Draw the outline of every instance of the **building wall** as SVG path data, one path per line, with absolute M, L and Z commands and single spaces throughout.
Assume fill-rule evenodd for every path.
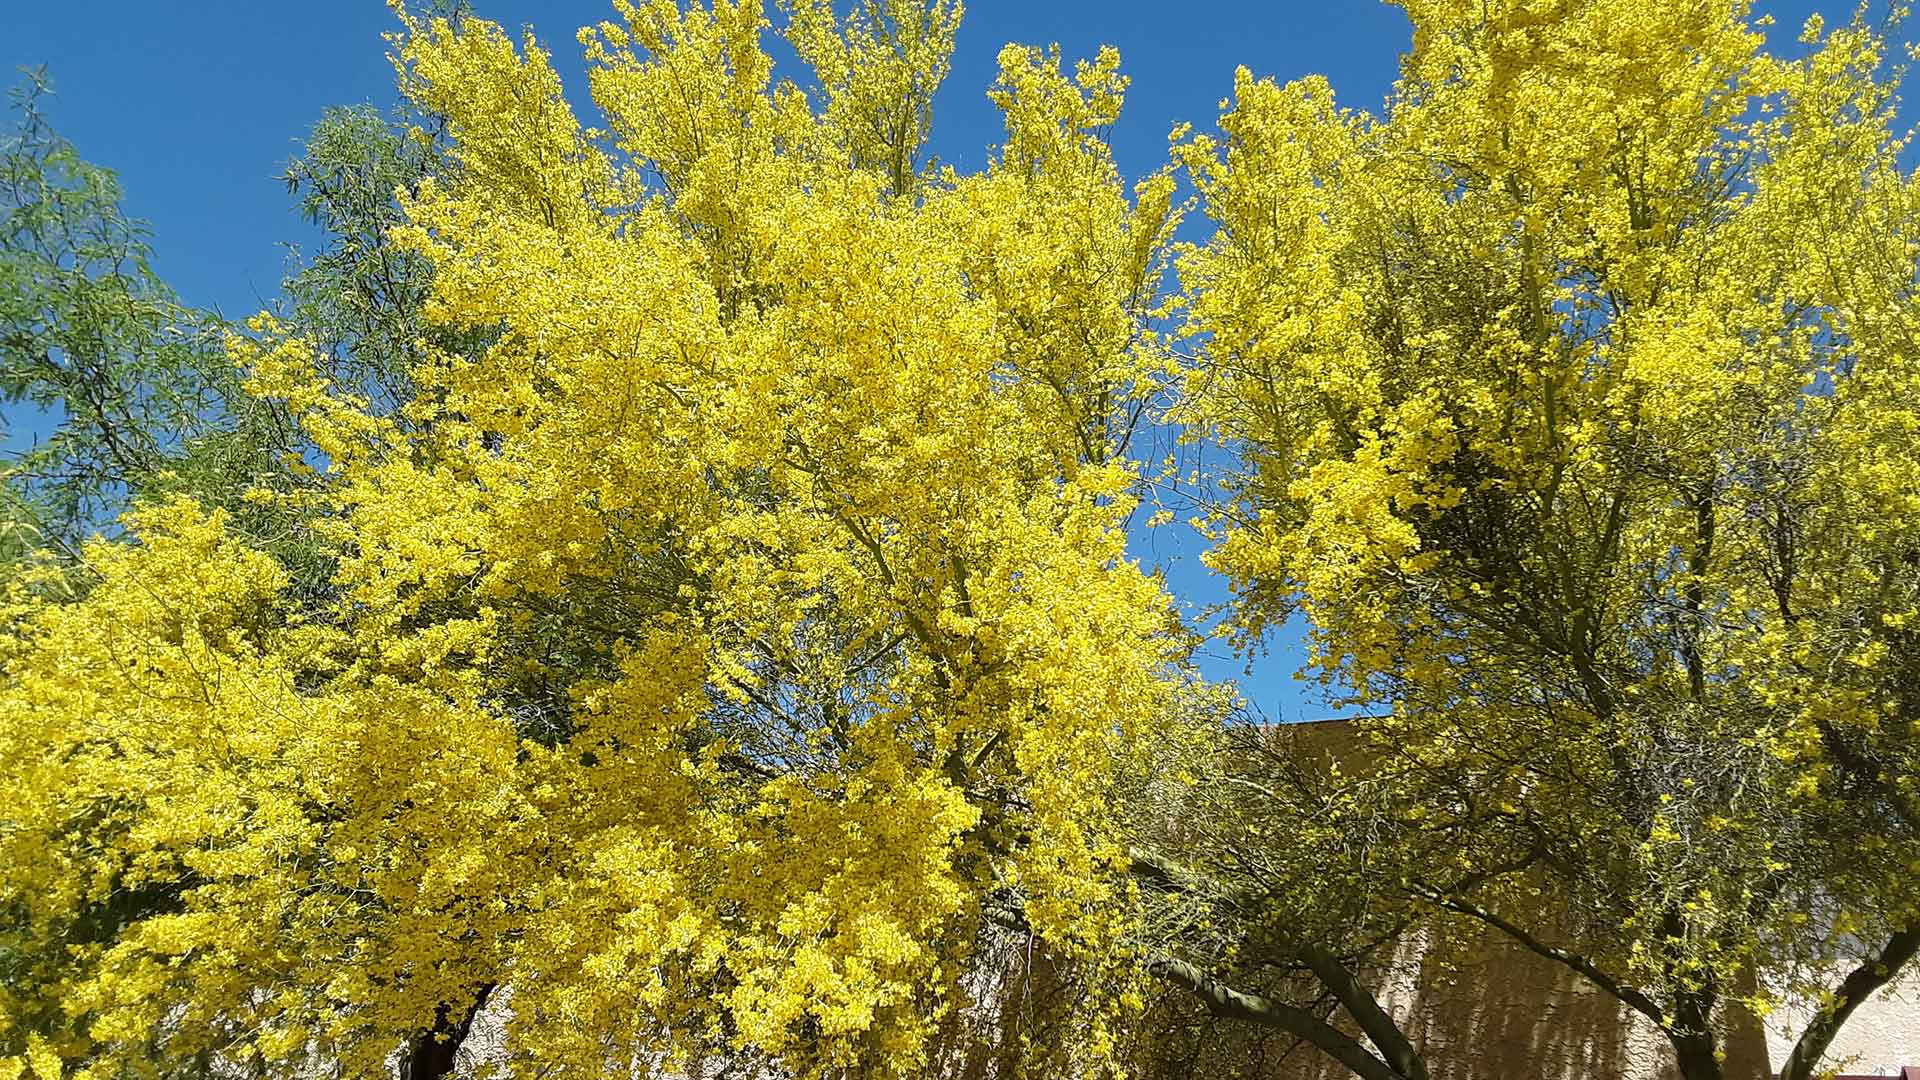
M 1652 1022 L 1590 986 L 1577 975 L 1492 933 L 1441 947 L 1416 946 L 1401 961 L 1402 976 L 1378 982 L 1390 1011 L 1424 1054 L 1435 1080 L 1614 1080 L 1678 1080 L 1670 1045 Z M 1863 1005 L 1849 1020 L 1822 1067 L 1851 1075 L 1900 1076 L 1900 1066 L 1920 1064 L 1920 972 L 1913 973 Z M 1725 1080 L 1769 1080 L 1784 1061 L 1809 1013 L 1804 1008 L 1779 1010 L 1765 1026 L 1741 1010 L 1726 1051 Z M 1282 1080 L 1345 1080 L 1350 1074 L 1322 1055 L 1306 1052 L 1292 1056 Z
M 1849 1075 L 1901 1076 L 1902 1066 L 1920 1066 L 1920 971 L 1910 970 L 1905 976 L 1862 1005 L 1839 1032 L 1822 1065 Z M 1766 1033 L 1771 1061 L 1783 1063 L 1793 1047 L 1793 1039 L 1803 1028 L 1810 1010 L 1803 1006 L 1782 1008 L 1769 1020 Z
M 1395 970 L 1376 979 L 1383 1001 L 1425 1056 L 1435 1080 L 1589 1080 L 1669 1080 L 1677 1077 L 1670 1043 L 1651 1021 L 1617 1002 L 1559 964 L 1528 951 L 1492 929 L 1443 947 L 1416 943 L 1396 958 Z M 1900 1077 L 1902 1066 L 1920 1066 L 1920 968 L 1861 1005 L 1841 1030 L 1821 1065 L 1832 1073 Z M 1772 1080 L 1811 1013 L 1804 1004 L 1780 1009 L 1764 1023 L 1737 1009 L 1724 1063 L 1724 1080 Z M 1298 759 L 1336 762 L 1349 771 L 1366 768 L 1368 750 L 1345 721 L 1273 726 L 1267 736 Z M 1336 1080 L 1349 1074 L 1309 1048 L 1289 1057 L 1283 1080 Z
M 1434 1080 L 1678 1080 L 1668 1042 L 1651 1022 L 1595 990 L 1572 973 L 1497 936 L 1483 936 L 1443 947 L 1414 946 L 1399 966 L 1400 974 L 1376 982 L 1391 1012 L 1426 1055 Z M 1900 1076 L 1900 1066 L 1920 1064 L 1920 972 L 1913 973 L 1860 1007 L 1843 1030 L 1823 1066 L 1850 1075 Z M 1806 1009 L 1782 1008 L 1765 1027 L 1749 1019 L 1727 1048 L 1725 1080 L 1768 1080 L 1785 1059 L 1808 1014 Z M 511 1011 L 511 991 L 503 987 L 483 1010 L 461 1051 L 461 1075 L 473 1076 L 481 1065 L 497 1065 L 507 1059 L 503 1027 Z M 1351 1075 L 1323 1055 L 1304 1047 L 1288 1055 L 1273 1080 L 1347 1080 Z M 946 1060 L 941 1075 L 982 1078 L 1008 1075 L 991 1060 Z

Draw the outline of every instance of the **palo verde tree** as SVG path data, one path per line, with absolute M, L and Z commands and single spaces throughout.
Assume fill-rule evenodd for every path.
M 1180 149 L 1218 233 L 1181 264 L 1199 347 L 1189 403 L 1197 424 L 1235 453 L 1210 560 L 1236 583 L 1239 627 L 1249 637 L 1298 612 L 1311 621 L 1312 667 L 1386 716 L 1354 723 L 1369 774 L 1306 799 L 1284 768 L 1243 761 L 1238 779 L 1273 790 L 1235 802 L 1243 848 L 1305 819 L 1362 876 L 1387 928 L 1478 924 L 1562 966 L 1665 1031 L 1682 1076 L 1720 1077 L 1729 1027 L 1791 994 L 1815 1004 L 1782 1075 L 1809 1077 L 1840 1024 L 1920 950 L 1920 900 L 1912 888 L 1920 801 L 1920 357 L 1915 336 L 1916 188 L 1893 124 L 1897 44 L 1863 17 L 1831 31 L 1811 22 L 1799 60 L 1770 55 L 1744 1 L 1656 5 L 1618 0 L 1407 1 L 1415 43 L 1383 117 L 1338 109 L 1323 79 L 1278 86 L 1241 72 L 1220 130 Z M 1337 973 L 1314 984 L 1349 1005 L 1359 1075 L 1417 1077 L 1426 1067 L 1365 993 L 1342 994 Z M 1283 874 L 1286 859 L 1217 857 L 1195 869 L 1238 904 L 1256 909 L 1319 895 Z M 1221 950 L 1223 968 L 1173 967 L 1245 1018 L 1279 1024 L 1289 1003 L 1231 983 L 1264 969 Z M 1247 935 L 1245 946 L 1296 972 L 1314 963 L 1286 934 Z
M 1214 524 L 1245 636 L 1304 612 L 1322 674 L 1386 714 L 1350 727 L 1357 770 L 1311 762 L 1272 735 L 1185 764 L 1213 775 L 1182 793 L 1163 736 L 1218 705 L 1187 683 L 1184 638 L 1159 584 L 1124 556 L 1134 434 L 1177 372 L 1156 296 L 1177 213 L 1168 172 L 1125 191 L 1103 139 L 1126 89 L 1110 51 L 1066 74 L 1056 53 L 1008 48 L 994 89 L 1007 137 L 976 175 L 933 166 L 925 142 L 960 11 L 946 0 L 792 0 L 780 30 L 809 81 L 776 80 L 759 2 L 646 0 L 581 35 L 603 131 L 580 126 L 541 47 L 477 19 L 403 18 L 395 65 L 424 132 L 399 141 L 364 113 L 329 117 L 295 181 L 337 240 L 293 284 L 294 306 L 229 343 L 253 404 L 299 431 L 245 489 L 148 486 L 123 541 L 88 546 L 77 570 L 14 573 L 0 615 L 0 1057 L 39 1076 L 446 1072 L 480 1010 L 506 998 L 508 1064 L 554 1076 L 643 1071 L 708 1059 L 793 1076 L 931 1074 L 991 1000 L 984 945 L 1011 931 L 1038 939 L 1074 1037 L 1013 1042 L 1010 1068 L 1076 1074 L 1153 1057 L 1118 1030 L 1151 974 L 1218 1015 L 1302 1038 L 1367 1078 L 1423 1077 L 1427 1066 L 1366 981 L 1400 943 L 1472 925 L 1507 935 L 1660 1025 L 1686 1077 L 1717 1077 L 1734 1014 L 1794 993 L 1819 1005 L 1786 1071 L 1806 1078 L 1845 1017 L 1920 948 L 1913 898 L 1920 565 L 1911 185 L 1892 128 L 1888 37 L 1863 23 L 1809 36 L 1804 60 L 1767 56 L 1742 4 L 1409 0 L 1416 43 L 1383 118 L 1339 111 L 1319 79 L 1282 87 L 1241 76 L 1220 133 L 1178 149 L 1218 232 L 1183 262 L 1192 430 L 1235 455 Z M 295 522 L 324 558 L 291 558 L 250 516 Z
M 1028 1048 L 1033 1068 L 1108 1058 L 1130 985 L 1130 880 L 1116 797 L 1185 693 L 1180 637 L 1161 585 L 1124 556 L 1132 434 L 1172 367 L 1150 323 L 1174 214 L 1167 172 L 1126 193 L 1102 139 L 1126 88 L 1110 50 L 1064 74 L 1057 53 L 1008 48 L 992 95 L 1006 116 L 1006 142 L 978 175 L 930 168 L 923 143 L 960 10 L 949 2 L 794 3 L 782 32 L 815 81 L 775 81 L 757 0 L 647 1 L 582 34 L 605 133 L 579 126 L 542 48 L 479 20 L 406 19 L 393 44 L 403 89 L 424 115 L 445 118 L 449 162 L 400 194 L 405 221 L 381 235 L 432 274 L 400 408 L 326 375 L 325 347 L 264 316 L 230 346 L 253 395 L 298 420 L 323 476 L 271 475 L 244 502 L 291 508 L 334 553 L 323 588 L 233 528 L 233 513 L 184 497 L 152 501 L 128 520 L 132 542 L 88 547 L 85 597 L 56 604 L 24 578 L 7 601 L 0 743 L 0 1052 L 38 1076 L 286 1074 L 309 1067 L 443 1076 L 456 1041 L 488 1001 L 511 995 L 505 1041 L 516 1069 L 588 1077 L 717 1057 L 797 1075 L 920 1075 L 969 992 L 977 944 L 997 920 L 1043 938 L 1083 1018 L 1070 1039 Z

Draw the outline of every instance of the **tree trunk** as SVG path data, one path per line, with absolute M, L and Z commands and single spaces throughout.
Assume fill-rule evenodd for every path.
M 1711 1039 L 1676 1037 L 1673 1041 L 1680 1073 L 1684 1080 L 1723 1080 L 1723 1070 Z
M 496 984 L 489 983 L 483 985 L 462 1014 L 456 1016 L 448 1003 L 443 1002 L 436 1007 L 434 1027 L 415 1039 L 408 1049 L 401 1070 L 401 1080 L 438 1080 L 453 1075 L 458 1051 L 470 1030 L 474 1020 L 492 993 Z
M 1675 996 L 1672 1025 L 1669 1029 L 1669 1037 L 1675 1050 L 1680 1072 L 1684 1080 L 1723 1080 L 1723 1069 L 1712 1024 L 1712 1016 L 1718 995 L 1710 983 L 1707 987 L 1680 990 Z
M 1920 927 L 1910 927 L 1893 934 L 1882 948 L 1847 976 L 1833 994 L 1832 999 L 1815 1014 L 1793 1049 L 1781 1073 L 1782 1080 L 1808 1080 L 1838 1032 L 1857 1007 L 1895 978 L 1920 952 Z

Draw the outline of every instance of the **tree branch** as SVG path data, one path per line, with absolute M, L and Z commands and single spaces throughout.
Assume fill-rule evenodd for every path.
M 1392 1075 L 1410 1080 L 1426 1080 L 1428 1073 L 1420 1054 L 1370 991 L 1334 953 L 1308 942 L 1289 942 L 1288 947 L 1353 1018 L 1380 1053 L 1378 1058 L 1304 1009 L 1243 995 L 1212 982 L 1213 991 L 1205 990 L 1148 965 L 1159 977 L 1180 983 L 1206 1000 L 1215 1015 L 1236 1017 L 1275 1026 L 1281 1025 L 1239 1012 L 1222 1012 L 1211 993 L 1230 995 L 1226 1000 L 1258 1001 L 1268 1012 L 1283 1011 L 1291 1016 L 1305 1017 L 1352 1044 L 1369 1060 L 1378 1064 L 1383 1057 Z M 1137 848 L 1130 853 L 1134 876 L 1168 891 L 1187 891 L 1188 870 Z M 1324 1043 L 1293 1027 L 1282 1028 L 1306 1039 L 1352 1068 L 1352 1063 Z M 1196 968 L 1187 973 L 1204 980 Z
M 1426 1080 L 1428 1073 L 1423 1059 L 1393 1019 L 1387 1014 L 1371 991 L 1334 954 L 1318 946 L 1302 943 L 1296 946 L 1297 953 L 1323 985 L 1337 998 L 1385 1059 L 1398 1074 L 1411 1080 Z
M 1410 1080 L 1407 1076 L 1367 1050 L 1359 1041 L 1343 1033 L 1309 1011 L 1236 990 L 1211 978 L 1194 965 L 1164 955 L 1149 962 L 1148 969 L 1154 976 L 1188 991 L 1202 1001 L 1213 1015 L 1247 1021 L 1295 1035 L 1325 1052 L 1363 1080 Z
M 1467 901 L 1450 896 L 1431 886 L 1415 883 L 1415 891 L 1444 909 L 1473 918 L 1500 931 L 1530 951 L 1568 967 L 1625 1004 L 1664 1027 L 1664 1010 L 1641 990 L 1622 983 L 1601 969 L 1586 957 L 1546 943 L 1496 913 Z
M 1848 975 L 1834 993 L 1809 1022 L 1790 1054 L 1780 1074 L 1782 1080 L 1808 1080 L 1835 1036 L 1853 1011 L 1869 997 L 1892 980 L 1920 951 L 1920 925 L 1893 934 L 1882 948 Z

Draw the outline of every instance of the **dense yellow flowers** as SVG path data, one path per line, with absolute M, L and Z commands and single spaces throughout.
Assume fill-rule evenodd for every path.
M 1113 788 L 1172 706 L 1180 658 L 1167 598 L 1126 556 L 1122 528 L 1136 475 L 1125 440 L 1170 364 L 1146 326 L 1174 215 L 1166 176 L 1127 198 L 1097 128 L 1112 121 L 1125 84 L 1111 53 L 1067 76 L 1055 56 L 1010 49 L 995 94 L 1008 116 L 1007 151 L 980 175 L 927 172 L 920 157 L 932 92 L 945 72 L 958 6 L 874 5 L 840 19 L 824 4 L 797 4 L 788 34 L 820 85 L 773 81 L 760 3 L 651 1 L 583 34 L 606 135 L 580 128 L 543 53 L 487 24 L 408 21 L 395 46 L 404 89 L 452 125 L 458 179 L 417 193 L 396 240 L 434 262 L 433 320 L 493 333 L 480 356 L 433 356 L 414 373 L 421 395 L 392 416 L 316 379 L 299 343 L 265 320 L 233 347 L 253 390 L 302 417 L 328 482 L 254 497 L 297 501 L 338 556 L 328 581 L 297 582 L 190 504 L 153 509 L 134 522 L 137 546 L 91 550 L 97 580 L 77 604 L 17 603 L 1 699 L 5 876 L 7 983 L 0 1042 L 98 1077 L 215 1060 L 282 1069 L 311 1057 L 372 1076 L 388 1054 L 502 986 L 514 1059 L 550 1074 L 591 1076 L 716 1054 L 794 1069 L 913 1075 L 957 1006 L 989 896 L 1025 918 L 1062 959 L 1101 964 L 1125 945 Z M 1092 1054 L 1106 1037 L 1096 1015 L 1081 1046 L 1043 1049 Z
M 1406 0 L 1416 36 L 1385 116 L 1341 110 L 1318 78 L 1281 86 L 1241 72 L 1220 132 L 1178 148 L 1219 231 L 1181 264 L 1199 347 L 1188 406 L 1205 433 L 1238 451 L 1212 562 L 1238 585 L 1240 626 L 1250 636 L 1302 610 L 1322 674 L 1394 715 L 1367 727 L 1427 829 L 1445 833 L 1466 898 L 1509 912 L 1528 910 L 1542 874 L 1573 911 L 1537 928 L 1666 1001 L 1683 1060 L 1712 1061 L 1702 1018 L 1740 966 L 1758 964 L 1790 983 L 1811 953 L 1860 945 L 1769 929 L 1815 902 L 1857 915 L 1876 941 L 1911 924 L 1920 703 L 1914 692 L 1920 376 L 1913 289 L 1920 189 L 1898 163 L 1887 40 L 1870 24 L 1808 29 L 1803 60 L 1770 57 L 1745 4 Z
M 188 1067 L 247 1031 L 264 1055 L 294 1057 L 320 1039 L 354 1069 L 378 1062 L 386 1050 L 358 1042 L 411 1010 L 408 973 L 497 946 L 501 914 L 523 878 L 490 842 L 521 812 L 512 728 L 467 702 L 384 678 L 318 695 L 300 684 L 325 680 L 350 650 L 341 632 L 287 615 L 288 576 L 274 562 L 225 536 L 222 519 L 183 502 L 144 510 L 131 523 L 144 539 L 138 550 L 97 543 L 86 554 L 97 580 L 80 604 L 16 603 L 11 611 L 6 702 L 9 720 L 0 751 L 11 784 L 4 844 L 11 966 L 4 1003 L 9 1030 L 38 1033 L 57 1056 L 85 1061 L 91 1048 Z M 445 933 L 448 917 L 464 925 L 460 937 Z
M 1130 442 L 1164 405 L 1234 463 L 1207 527 L 1246 640 L 1304 612 L 1319 673 L 1391 715 L 1359 726 L 1397 803 L 1367 842 L 1400 841 L 1392 913 L 1555 912 L 1547 929 L 1652 1002 L 1690 1076 L 1717 1075 L 1712 1034 L 1741 970 L 1782 988 L 1859 944 L 1920 929 L 1910 882 L 1920 843 L 1920 323 L 1913 306 L 1920 189 L 1899 165 L 1887 40 L 1867 24 L 1808 28 L 1803 59 L 1773 58 L 1740 0 L 1405 0 L 1416 38 L 1384 115 L 1342 110 L 1319 77 L 1281 86 L 1240 71 L 1217 135 L 1176 136 L 1173 165 L 1126 189 L 1104 141 L 1128 87 L 1111 49 L 1066 69 L 1057 50 L 1006 47 L 992 91 L 1007 135 L 980 173 L 930 167 L 923 149 L 961 10 L 955 0 L 792 0 L 780 31 L 809 81 L 777 79 L 761 0 L 614 0 L 618 18 L 580 32 L 600 127 L 582 127 L 543 48 L 486 22 L 402 18 L 393 53 L 403 91 L 452 133 L 449 174 L 401 196 L 408 220 L 388 240 L 434 267 L 426 317 L 471 351 L 416 344 L 415 397 L 387 411 L 317 375 L 310 346 L 264 315 L 230 345 L 250 392 L 298 420 L 309 455 L 246 496 L 284 509 L 321 554 L 301 562 L 187 498 L 143 507 L 68 578 L 36 570 L 5 583 L 0 670 L 0 1076 L 290 1075 L 321 1066 L 370 1077 L 488 1007 L 518 1076 L 641 1075 L 714 1057 L 797 1076 L 922 1076 L 990 1001 L 981 943 L 1031 932 L 1085 1017 L 1065 1045 L 1028 1045 L 1030 1071 L 1109 1069 L 1143 969 L 1122 802 L 1170 731 L 1205 721 L 1169 597 L 1125 550 L 1142 476 Z M 1176 167 L 1190 177 L 1215 235 L 1182 249 L 1178 296 L 1162 287 L 1181 216 Z M 1284 858 L 1340 836 L 1334 798 L 1297 837 L 1258 819 L 1245 832 Z M 1824 939 L 1800 931 L 1812 897 L 1834 914 Z

